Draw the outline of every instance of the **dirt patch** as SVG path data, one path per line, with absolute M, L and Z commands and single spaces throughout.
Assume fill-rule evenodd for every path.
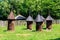
M 1 37 L 4 35 L 0 34 L 0 38 Z
M 0 37 L 3 37 L 4 35 L 5 34 L 0 34 Z

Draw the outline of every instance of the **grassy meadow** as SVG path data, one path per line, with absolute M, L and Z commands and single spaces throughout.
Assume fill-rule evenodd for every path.
M 7 31 L 7 27 L 0 27 L 0 40 L 60 40 L 60 24 L 54 24 L 51 26 L 53 26 L 51 30 L 49 31 L 45 29 L 46 27 L 44 25 L 43 30 L 44 31 L 35 31 L 35 25 L 33 25 L 33 29 L 32 30 L 28 30 L 26 29 L 26 25 L 16 26 L 15 25 L 15 30 L 13 31 Z

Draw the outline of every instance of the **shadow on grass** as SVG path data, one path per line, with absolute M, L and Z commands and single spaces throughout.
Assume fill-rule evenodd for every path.
M 32 32 L 36 32 L 36 30 L 32 30 Z
M 31 31 L 34 32 L 41 32 L 43 31 L 33 30 Z
M 27 28 L 23 28 L 22 30 L 27 30 Z
M 7 32 L 7 30 L 3 30 L 3 32 Z
M 45 30 L 46 30 L 46 28 L 42 28 Z
M 52 40 L 60 40 L 60 38 L 55 38 L 57 39 L 49 39 Z

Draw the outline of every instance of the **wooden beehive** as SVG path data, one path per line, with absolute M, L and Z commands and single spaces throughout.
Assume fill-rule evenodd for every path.
M 13 11 L 11 11 L 8 17 L 8 26 L 7 30 L 10 30 L 8 31 L 13 30 L 14 30 L 14 21 L 15 17 L 14 16 Z
M 42 31 L 42 28 L 43 20 L 39 14 L 38 14 L 35 21 L 36 21 L 36 31 Z
M 27 24 L 27 29 L 28 29 L 32 30 L 33 18 L 29 15 L 27 19 L 26 18 Z
M 48 16 L 46 19 L 46 29 L 50 30 L 52 27 L 52 22 L 53 18 L 49 15 Z

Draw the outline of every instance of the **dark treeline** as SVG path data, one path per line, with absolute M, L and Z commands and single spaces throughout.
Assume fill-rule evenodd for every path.
M 46 18 L 49 13 L 50 13 L 53 18 L 56 19 L 60 19 L 60 0 L 0 0 L 0 19 L 7 19 L 7 18 L 9 14 L 11 9 L 13 8 L 14 15 L 17 16 L 19 14 L 23 15 L 23 16 L 27 17 L 29 15 L 28 11 L 29 13 L 30 11 L 30 15 L 34 18 L 37 16 L 38 12 L 39 13 L 45 17 Z

